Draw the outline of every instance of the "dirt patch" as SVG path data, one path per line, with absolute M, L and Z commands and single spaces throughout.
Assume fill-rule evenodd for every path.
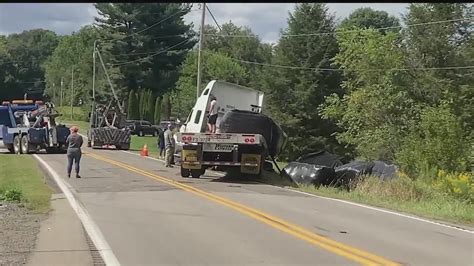
M 35 247 L 36 238 L 40 229 L 40 224 L 47 216 L 47 214 L 38 214 L 29 210 L 21 204 L 0 202 L 0 265 L 21 265 L 26 263 L 29 255 L 33 251 Z

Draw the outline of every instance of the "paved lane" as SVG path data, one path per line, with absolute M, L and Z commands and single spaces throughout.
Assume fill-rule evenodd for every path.
M 82 170 L 83 179 L 73 179 L 67 180 L 78 193 L 80 199 L 100 228 L 120 262 L 124 265 L 170 264 L 177 265 L 231 265 L 349 265 L 355 263 L 350 257 L 339 255 L 284 232 L 226 206 L 118 166 L 84 155 Z M 419 265 L 473 265 L 473 234 L 337 202 L 296 193 L 276 187 L 255 183 L 241 183 L 222 182 L 217 175 L 211 174 L 200 179 L 184 179 L 179 176 L 178 169 L 167 169 L 159 162 L 123 152 L 122 151 L 85 150 L 143 170 L 148 173 L 179 182 L 267 213 L 290 223 L 298 225 L 311 232 L 402 264 Z M 65 155 L 41 155 L 58 173 L 64 173 Z

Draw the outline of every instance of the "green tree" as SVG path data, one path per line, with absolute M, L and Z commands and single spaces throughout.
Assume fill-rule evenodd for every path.
M 146 90 L 140 90 L 138 94 L 139 102 L 139 112 L 140 120 L 143 120 L 145 117 L 145 107 L 147 102 L 146 97 Z
M 182 67 L 176 89 L 172 93 L 171 97 L 172 105 L 172 113 L 181 119 L 185 118 L 191 110 L 196 100 L 196 91 L 197 75 L 196 71 L 197 67 L 197 52 L 191 52 L 188 56 Z M 244 82 L 246 76 L 245 69 L 232 59 L 220 53 L 202 53 L 201 61 L 203 66 L 201 90 L 206 86 L 208 82 L 215 79 L 240 84 Z
M 161 121 L 161 117 L 162 107 L 161 97 L 157 96 L 159 97 L 156 97 L 154 112 L 154 124 L 159 125 Z
M 432 21 L 448 21 L 444 23 L 431 24 L 408 28 L 404 31 L 410 67 L 438 68 L 473 65 L 474 61 L 473 57 L 472 20 L 474 5 L 465 3 L 430 3 L 426 4 L 410 4 L 408 13 L 404 18 L 406 24 L 426 23 Z M 462 123 L 467 127 L 466 132 L 472 132 L 474 123 L 472 117 L 472 108 L 473 74 L 469 69 L 453 69 L 451 70 L 440 70 L 420 71 L 413 73 L 414 78 L 412 98 L 431 106 L 437 105 L 444 101 L 450 102 L 455 114 L 463 118 Z
M 428 177 L 434 178 L 438 170 L 453 171 L 465 171 L 468 167 L 468 159 L 472 150 L 469 149 L 469 143 L 465 137 L 459 118 L 451 111 L 449 106 L 443 106 L 436 107 L 428 107 L 423 110 L 420 118 L 420 122 L 413 126 L 397 154 L 397 160 L 406 171 L 413 175 L 418 174 L 422 174 Z
M 58 43 L 58 38 L 54 32 L 42 29 L 35 29 L 16 34 L 11 34 L 6 39 L 6 49 L 9 56 L 5 57 L 9 59 L 7 70 L 8 75 L 4 85 L 7 89 L 2 93 L 4 98 L 10 99 L 15 98 L 23 98 L 23 93 L 28 93 L 30 97 L 41 98 L 45 88 L 45 73 L 43 65 L 49 56 L 52 54 Z M 5 46 L 5 38 L 4 43 Z
M 338 34 L 340 51 L 335 58 L 335 63 L 343 69 L 346 78 L 342 85 L 346 92 L 342 98 L 335 94 L 327 97 L 322 112 L 323 117 L 333 119 L 344 130 L 335 134 L 341 143 L 347 143 L 355 147 L 358 155 L 367 159 L 393 160 L 394 155 L 402 142 L 403 136 L 406 131 L 413 116 L 417 114 L 417 106 L 409 97 L 408 90 L 411 78 L 406 72 L 389 69 L 403 68 L 405 60 L 403 50 L 398 47 L 399 34 L 395 33 L 384 34 L 372 29 Z
M 293 159 L 305 153 L 323 149 L 341 154 L 345 153 L 333 135 L 336 127 L 332 122 L 321 119 L 316 108 L 324 101 L 324 97 L 333 93 L 341 94 L 340 81 L 340 74 L 336 71 L 332 71 L 331 60 L 338 51 L 338 45 L 334 34 L 316 35 L 309 35 L 302 37 L 286 36 L 314 33 L 315 29 L 321 32 L 334 32 L 335 28 L 334 17 L 329 15 L 326 5 L 319 3 L 305 3 L 296 5 L 294 12 L 289 16 L 287 29 L 283 31 L 285 35 L 280 38 L 279 43 L 275 50 L 275 56 L 272 63 L 276 65 L 291 66 L 297 66 L 297 68 L 277 67 L 267 67 L 260 87 L 266 90 L 266 110 L 274 118 L 281 123 L 289 138 L 286 154 L 287 159 Z
M 205 29 L 206 37 L 204 40 L 204 47 L 206 50 L 220 53 L 236 60 L 245 70 L 245 77 L 241 84 L 250 87 L 257 87 L 260 83 L 260 79 L 264 67 L 260 65 L 251 63 L 246 63 L 243 61 L 261 63 L 270 63 L 272 56 L 272 47 L 270 44 L 262 43 L 259 37 L 254 34 L 249 27 L 239 27 L 231 22 L 223 23 L 220 29 L 207 25 Z M 234 35 L 239 36 L 250 36 L 246 37 L 233 38 Z
M 352 12 L 347 18 L 343 20 L 341 24 L 341 28 L 359 28 L 363 29 L 372 28 L 383 28 L 396 27 L 400 26 L 399 20 L 395 17 L 390 15 L 384 11 L 373 10 L 372 8 L 366 7 L 362 7 L 364 8 L 359 8 Z M 390 29 L 384 29 L 380 31 L 384 33 L 388 31 L 397 32 L 401 29 L 398 28 L 394 28 Z
M 91 99 L 92 85 L 92 68 L 93 61 L 92 54 L 94 41 L 98 36 L 95 30 L 90 26 L 85 26 L 78 31 L 66 36 L 62 37 L 57 47 L 44 65 L 45 69 L 46 89 L 45 94 L 52 99 L 56 104 L 60 105 L 61 91 L 61 79 L 63 82 L 63 104 L 69 101 L 71 94 L 71 71 L 74 67 L 74 91 L 75 102 L 81 99 L 86 103 Z M 106 83 L 105 75 L 99 62 L 97 62 L 96 69 L 96 81 L 95 85 L 96 95 L 96 100 L 100 102 L 105 102 L 109 101 L 112 94 L 108 83 Z
M 192 26 L 184 23 L 183 16 L 190 11 L 190 4 L 170 3 L 97 3 L 95 6 L 100 16 L 95 19 L 102 38 L 106 40 L 102 42 L 101 48 L 110 54 L 110 64 L 119 68 L 122 75 L 114 79 L 118 87 L 128 90 L 136 90 L 140 88 L 148 88 L 157 94 L 162 94 L 174 87 L 177 77 L 178 67 L 185 58 L 187 51 L 193 47 L 196 41 L 192 38 L 194 34 Z
M 128 100 L 128 119 L 135 120 L 141 119 L 140 118 L 139 105 L 139 101 L 137 97 L 137 93 L 134 91 L 130 91 L 129 97 Z
M 162 106 L 162 116 L 163 120 L 167 120 L 167 121 L 171 119 L 171 101 L 170 97 L 171 98 L 169 93 L 167 93 L 163 95 Z
M 368 29 L 337 34 L 341 52 L 335 57 L 335 63 L 343 69 L 345 79 L 343 84 L 346 94 L 342 97 L 335 95 L 326 98 L 326 102 L 321 111 L 324 118 L 334 119 L 344 131 L 337 133 L 338 141 L 354 145 L 359 156 L 369 159 L 395 160 L 403 169 L 414 175 L 432 177 L 435 170 L 459 171 L 466 170 L 473 152 L 473 139 L 468 120 L 470 107 L 466 107 L 473 102 L 468 99 L 472 92 L 472 77 L 463 70 L 452 69 L 436 69 L 420 71 L 416 68 L 439 68 L 464 65 L 471 59 L 466 58 L 470 38 L 462 20 L 456 20 L 468 13 L 463 4 L 411 4 L 405 23 L 412 24 L 446 19 L 449 26 L 440 23 L 421 25 L 403 30 L 402 34 L 391 32 L 385 34 L 379 31 Z
M 147 100 L 147 107 L 146 105 L 147 110 L 146 115 L 147 113 L 146 120 L 153 124 L 154 120 L 155 102 L 155 98 L 152 91 L 150 90 L 148 91 Z

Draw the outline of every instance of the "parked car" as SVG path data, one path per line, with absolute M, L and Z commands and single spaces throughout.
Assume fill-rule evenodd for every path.
M 159 132 L 161 131 L 160 126 L 154 125 L 149 122 L 150 121 L 142 120 L 128 120 L 124 123 L 131 129 L 131 133 L 134 135 L 143 136 L 147 135 L 158 136 Z
M 161 121 L 159 127 L 161 130 L 165 131 L 167 128 L 168 124 L 172 124 L 174 128 L 178 128 L 179 130 L 179 126 L 180 126 L 178 122 L 174 121 Z

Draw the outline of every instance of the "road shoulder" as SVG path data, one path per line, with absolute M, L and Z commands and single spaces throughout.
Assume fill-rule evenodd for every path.
M 36 246 L 32 254 L 29 258 L 27 265 L 93 265 L 90 248 L 86 239 L 85 233 L 81 222 L 68 202 L 64 194 L 53 194 L 51 200 L 51 206 L 52 210 L 49 217 L 41 223 L 40 230 L 36 242 Z

